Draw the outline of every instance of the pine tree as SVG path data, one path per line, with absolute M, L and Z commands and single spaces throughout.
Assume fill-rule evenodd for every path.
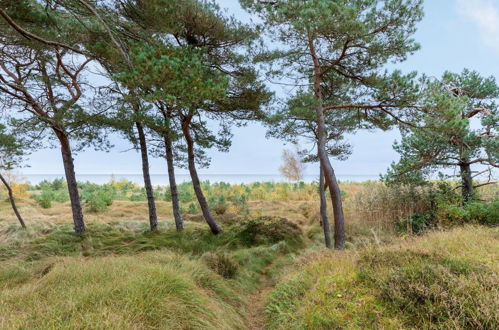
M 422 0 L 342 0 L 338 1 L 320 0 L 305 1 L 299 0 L 277 0 L 273 1 L 241 0 L 242 5 L 249 10 L 260 15 L 264 21 L 271 37 L 275 43 L 283 44 L 284 51 L 274 52 L 261 60 L 267 60 L 278 65 L 281 69 L 270 71 L 298 85 L 309 84 L 309 90 L 314 98 L 315 122 L 317 126 L 317 152 L 326 181 L 329 188 L 335 217 L 335 248 L 344 249 L 345 241 L 344 217 L 340 191 L 333 168 L 327 153 L 327 129 L 325 113 L 351 110 L 374 123 L 379 122 L 382 128 L 387 126 L 387 117 L 397 120 L 402 120 L 402 116 L 394 112 L 398 109 L 406 109 L 412 99 L 402 86 L 409 84 L 414 75 L 388 74 L 382 71 L 385 64 L 404 60 L 407 55 L 417 50 L 418 46 L 411 37 L 415 30 L 415 25 L 422 17 Z M 327 96 L 346 87 L 350 90 L 348 92 L 355 104 L 335 103 L 335 99 Z
M 10 115 L 18 114 L 21 119 L 17 121 L 17 131 L 22 131 L 28 136 L 39 140 L 45 136 L 49 137 L 51 143 L 55 142 L 60 146 L 72 209 L 75 232 L 79 234 L 85 233 L 85 225 L 74 167 L 73 153 L 91 144 L 99 148 L 106 148 L 105 137 L 99 129 L 90 124 L 103 113 L 102 109 L 90 109 L 84 101 L 93 97 L 84 94 L 93 90 L 86 88 L 83 78 L 91 61 L 81 49 L 82 35 L 74 18 L 51 6 L 46 7 L 42 1 L 23 0 L 21 1 L 3 1 L 0 13 L 3 23 L 0 27 L 2 48 L 0 52 L 0 92 L 7 101 Z
M 489 182 L 475 185 L 473 178 L 499 166 L 499 144 L 498 133 L 499 113 L 497 101 L 499 100 L 499 87 L 493 77 L 483 78 L 478 73 L 466 69 L 460 74 L 446 72 L 440 80 L 433 81 L 423 77 L 422 82 L 424 89 L 424 107 L 420 109 L 416 117 L 422 128 L 406 127 L 402 129 L 403 137 L 400 143 L 395 144 L 394 148 L 401 156 L 399 163 L 394 163 L 384 178 L 389 183 L 422 183 L 429 179 L 436 171 L 457 168 L 459 172 L 463 202 L 468 202 L 474 198 L 476 188 L 494 182 Z M 484 171 L 472 172 L 472 166 L 486 166 Z

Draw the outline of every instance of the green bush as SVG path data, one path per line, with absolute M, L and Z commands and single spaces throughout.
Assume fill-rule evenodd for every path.
M 199 213 L 199 209 L 195 203 L 193 202 L 189 204 L 187 212 L 189 214 L 197 214 Z
M 208 201 L 210 207 L 217 215 L 221 215 L 225 214 L 228 208 L 228 204 L 224 195 L 222 194 L 218 194 L 220 195 L 211 196 Z
M 231 257 L 226 254 L 217 252 L 208 252 L 203 255 L 203 259 L 208 267 L 224 278 L 231 279 L 236 277 L 238 271 L 238 267 L 237 263 L 233 261 Z
M 146 196 L 145 192 L 142 192 L 138 193 L 134 193 L 130 196 L 129 200 L 132 201 L 136 202 L 141 201 L 145 201 L 147 200 L 147 196 Z
M 85 200 L 85 204 L 89 212 L 96 213 L 104 211 L 110 206 L 112 205 L 113 201 L 112 195 L 110 195 L 103 191 L 99 191 L 94 193 L 87 196 Z
M 298 225 L 284 218 L 274 217 L 264 217 L 253 219 L 244 224 L 243 223 L 243 228 L 238 235 L 241 241 L 246 243 L 248 246 L 252 246 L 264 244 L 274 244 L 284 240 L 291 245 L 298 246 L 302 245 L 303 241 L 303 233 Z
M 42 194 L 34 195 L 34 198 L 40 206 L 41 207 L 45 209 L 48 209 L 52 207 L 52 203 L 55 199 L 55 195 L 53 191 L 48 190 L 44 190 L 40 193 Z
M 471 223 L 476 223 L 484 225 L 496 226 L 499 225 L 499 199 L 489 203 L 476 201 L 475 202 L 471 202 L 463 206 L 453 205 L 441 205 L 438 212 L 439 220 L 442 224 L 447 226 L 456 224 Z
M 436 218 L 434 212 L 428 212 L 426 213 L 417 213 L 413 214 L 406 218 L 400 220 L 396 224 L 398 231 L 410 234 L 421 234 L 428 230 L 436 227 Z
M 99 186 L 89 183 L 85 183 L 87 184 L 82 184 L 82 197 L 85 202 L 86 207 L 89 212 L 96 213 L 104 211 L 110 206 L 111 206 L 116 196 L 116 192 L 113 188 L 108 185 Z

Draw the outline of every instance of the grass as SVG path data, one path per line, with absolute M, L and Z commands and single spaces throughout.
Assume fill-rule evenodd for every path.
M 416 192 L 406 188 L 388 188 L 378 183 L 341 183 L 347 221 L 347 250 L 340 252 L 325 251 L 315 184 L 285 184 L 263 183 L 248 185 L 204 184 L 204 189 L 223 230 L 219 236 L 212 235 L 198 211 L 188 209 L 194 196 L 188 183 L 180 186 L 186 229 L 181 234 L 175 230 L 171 208 L 164 187 L 158 190 L 159 233 L 148 231 L 147 204 L 140 188 L 126 182 L 112 182 L 104 187 L 88 184 L 81 186 L 85 198 L 87 233 L 79 237 L 73 234 L 69 204 L 64 197 L 64 183 L 59 180 L 36 187 L 16 185 L 19 206 L 28 224 L 28 230 L 20 229 L 4 195 L 0 198 L 0 329 L 23 328 L 46 329 L 62 328 L 205 329 L 240 329 L 255 328 L 250 324 L 266 325 L 268 329 L 452 328 L 497 329 L 498 274 L 498 229 L 474 226 L 458 227 L 449 231 L 431 232 L 418 237 L 409 236 L 407 230 L 400 231 L 400 224 L 419 212 L 427 212 L 428 196 L 422 189 Z M 488 188 L 488 203 L 476 203 L 466 208 L 450 205 L 438 209 L 437 216 L 446 219 L 449 225 L 473 222 L 486 223 L 496 215 L 497 189 Z M 47 190 L 55 197 L 50 208 L 44 208 L 31 196 Z M 114 197 L 101 206 L 98 196 L 104 190 Z
M 299 270 L 280 283 L 270 297 L 266 310 L 269 329 L 303 328 L 308 329 L 350 329 L 373 328 L 398 329 L 404 328 L 433 329 L 491 329 L 499 327 L 499 261 L 497 251 L 499 243 L 499 232 L 497 228 L 467 226 L 444 232 L 435 232 L 423 237 L 401 240 L 395 244 L 360 250 L 356 253 L 332 252 L 310 254 L 304 257 L 301 266 L 294 266 Z
M 173 329 L 240 329 L 244 323 L 243 315 L 240 310 L 243 305 L 241 297 L 229 284 L 199 261 L 194 261 L 184 256 L 170 252 L 143 253 L 139 256 L 111 256 L 95 258 L 56 258 L 22 267 L 12 265 L 2 268 L 1 273 L 2 283 L 0 309 L 0 328 L 27 328 L 31 329 L 82 328 L 138 329 L 167 327 Z
M 246 306 L 243 297 L 251 293 L 259 287 L 262 273 L 275 261 L 283 257 L 293 255 L 303 244 L 303 236 L 298 228 L 281 219 L 264 218 L 234 225 L 215 237 L 206 227 L 198 223 L 187 223 L 184 233 L 178 233 L 174 228 L 164 227 L 157 233 L 148 233 L 146 223 L 134 222 L 89 225 L 88 232 L 81 237 L 74 236 L 69 225 L 33 226 L 26 231 L 12 225 L 5 228 L 0 233 L 0 328 L 31 328 L 35 329 L 66 328 L 121 328 L 222 329 L 245 329 Z

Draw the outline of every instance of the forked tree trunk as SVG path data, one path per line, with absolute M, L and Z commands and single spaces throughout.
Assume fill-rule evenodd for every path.
M 77 182 L 74 167 L 74 160 L 72 156 L 72 152 L 69 140 L 65 133 L 58 129 L 54 129 L 55 133 L 60 141 L 61 146 L 61 150 L 69 196 L 70 197 L 74 226 L 75 231 L 77 235 L 83 234 L 86 230 L 83 214 L 80 197 L 78 190 Z
M 460 166 L 460 172 L 462 184 L 462 191 L 463 203 L 467 203 L 473 199 L 474 194 L 474 190 L 472 174 L 470 164 L 468 163 L 461 163 Z
M 336 249 L 344 249 L 345 245 L 345 233 L 344 222 L 345 222 L 341 198 L 341 193 L 335 174 L 334 170 L 330 162 L 326 149 L 326 136 L 327 136 L 323 105 L 322 92 L 321 88 L 322 72 L 321 66 L 315 50 L 315 46 L 312 38 L 309 34 L 309 49 L 314 65 L 314 72 L 315 76 L 314 83 L 314 96 L 317 102 L 316 111 L 317 130 L 318 138 L 317 144 L 318 148 L 318 155 L 323 169 L 326 182 L 329 187 L 334 216 L 334 226 L 335 230 L 334 237 L 335 241 L 334 245 Z
M 158 224 L 156 207 L 151 180 L 149 168 L 149 163 L 147 145 L 146 139 L 143 127 L 141 123 L 135 122 L 138 134 L 142 163 L 142 170 L 143 174 L 144 182 L 148 203 L 149 214 L 150 228 L 151 231 L 158 231 Z
M 174 161 L 173 148 L 171 138 L 165 136 L 164 140 L 165 146 L 165 151 L 168 169 L 169 182 L 171 194 L 173 212 L 177 231 L 183 231 L 184 227 L 183 221 L 180 210 L 180 204 L 177 186 L 175 176 Z
M 212 216 L 207 202 L 205 197 L 202 191 L 201 184 L 197 172 L 195 164 L 194 146 L 194 142 L 190 133 L 190 123 L 192 119 L 192 115 L 183 120 L 182 127 L 183 134 L 186 141 L 188 154 L 188 165 L 190 174 L 192 181 L 193 187 L 201 209 L 203 214 L 204 218 L 208 224 L 213 234 L 218 235 L 221 231 L 221 229 L 215 220 Z
M 320 175 L 320 184 L 319 188 L 320 196 L 320 206 L 321 224 L 324 232 L 325 240 L 325 244 L 327 248 L 332 248 L 331 239 L 331 234 L 329 222 L 327 212 L 327 201 L 325 191 L 325 183 L 324 172 L 321 166 Z
M 2 181 L 6 188 L 8 192 L 10 202 L 13 210 L 20 224 L 23 228 L 27 228 L 26 227 L 25 223 L 18 210 L 16 205 L 14 197 L 13 192 L 10 186 L 3 176 L 0 173 L 0 180 Z

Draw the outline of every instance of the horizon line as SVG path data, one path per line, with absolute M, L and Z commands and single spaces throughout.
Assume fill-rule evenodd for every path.
M 283 176 L 279 173 L 219 173 L 199 173 L 199 175 L 222 176 L 240 176 L 244 175 L 255 176 L 261 175 L 268 176 Z M 85 173 L 77 174 L 77 176 L 87 176 L 94 175 L 111 176 L 142 175 L 144 174 L 140 173 Z M 43 175 L 56 175 L 65 176 L 65 173 L 19 173 L 19 175 L 28 175 L 26 176 L 34 175 L 38 176 Z M 379 174 L 351 174 L 338 173 L 337 176 L 378 176 Z M 167 176 L 167 173 L 150 173 L 155 176 L 162 175 Z M 316 174 L 304 174 L 304 176 L 316 176 L 320 174 L 318 173 Z M 188 173 L 177 173 L 174 175 L 191 175 Z

